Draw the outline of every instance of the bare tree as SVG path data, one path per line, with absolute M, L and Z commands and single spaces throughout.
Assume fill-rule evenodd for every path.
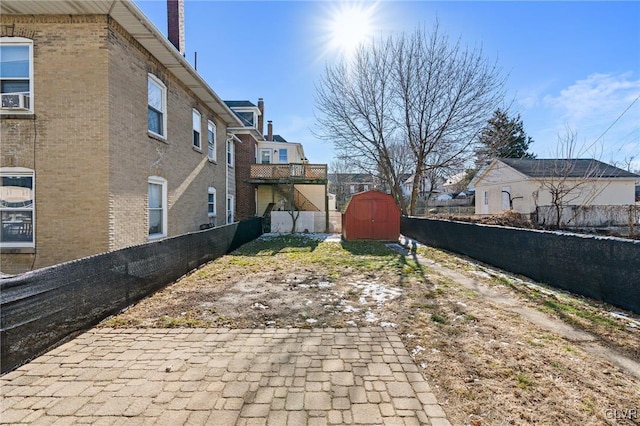
M 351 60 L 343 58 L 334 66 L 327 66 L 324 74 L 316 88 L 316 106 L 323 114 L 317 119 L 323 131 L 320 136 L 334 142 L 339 155 L 348 157 L 359 170 L 379 173 L 390 188 L 391 193 L 402 211 L 406 211 L 398 172 L 395 168 L 394 158 L 391 152 L 395 142 L 396 126 L 393 114 L 393 48 L 392 39 L 375 43 L 375 48 L 360 47 Z
M 464 48 L 458 43 L 452 44 L 439 30 L 437 24 L 430 35 L 418 29 L 411 35 L 392 36 L 361 47 L 351 61 L 343 60 L 334 66 L 327 66 L 325 74 L 316 88 L 316 105 L 321 114 L 318 119 L 322 132 L 320 136 L 334 141 L 337 150 L 352 159 L 359 167 L 378 171 L 403 213 L 414 213 L 421 179 L 428 170 L 447 167 L 452 163 L 472 154 L 471 147 L 483 125 L 502 99 L 504 82 L 496 66 L 483 58 L 482 51 Z M 403 197 L 400 177 L 407 160 L 411 161 L 414 178 L 412 194 L 408 207 Z
M 540 190 L 548 192 L 553 213 L 552 218 L 555 229 L 560 229 L 563 224 L 563 213 L 569 205 L 588 205 L 605 187 L 598 184 L 598 180 L 601 176 L 602 171 L 600 162 L 594 159 L 580 159 L 577 144 L 577 134 L 567 127 L 565 135 L 560 136 L 557 150 L 558 158 L 549 160 L 539 160 L 537 164 L 540 169 L 535 172 L 539 175 Z M 538 190 L 533 196 L 537 207 L 539 202 L 540 194 Z
M 415 160 L 415 170 L 410 209 L 412 215 L 415 211 L 419 181 L 428 170 L 450 167 L 452 162 L 460 162 L 462 156 L 470 156 L 470 149 L 490 115 L 503 98 L 502 89 L 504 82 L 495 63 L 490 63 L 483 57 L 482 50 L 472 50 L 461 46 L 459 42 L 451 44 L 446 35 L 441 33 L 437 23 L 429 36 L 419 29 L 409 36 L 403 35 L 396 41 L 395 48 L 397 61 L 395 71 L 399 109 L 402 113 L 400 124 Z

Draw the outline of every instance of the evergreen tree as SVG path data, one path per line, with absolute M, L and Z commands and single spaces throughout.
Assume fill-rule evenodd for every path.
M 525 133 L 522 120 L 519 114 L 514 118 L 510 118 L 506 112 L 498 109 L 488 121 L 486 126 L 482 130 L 479 138 L 481 146 L 476 151 L 476 163 L 479 167 L 494 158 L 535 158 L 534 154 L 528 152 L 529 147 L 533 140 Z

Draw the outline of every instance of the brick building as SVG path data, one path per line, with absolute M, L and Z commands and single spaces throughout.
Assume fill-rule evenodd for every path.
M 236 146 L 236 164 L 235 168 L 236 190 L 236 216 L 239 221 L 256 216 L 256 187 L 249 182 L 251 165 L 256 162 L 257 156 L 258 144 L 264 140 L 263 134 L 264 128 L 264 100 L 259 97 L 257 105 L 245 100 L 237 101 L 225 101 L 226 105 L 231 109 L 242 122 L 242 126 L 230 129 L 239 140 Z
M 17 273 L 136 244 L 199 230 L 202 225 L 222 225 L 235 219 L 235 144 L 240 140 L 227 129 L 242 126 L 241 122 L 199 75 L 175 46 L 181 46 L 179 26 L 170 31 L 171 43 L 154 26 L 131 0 L 29 2 L 16 0 L 3 0 L 0 4 L 0 75 L 2 101 L 0 131 L 0 210 L 2 230 L 0 266 L 3 273 Z
M 265 104 L 263 99 L 259 98 L 257 104 L 244 100 L 224 101 L 227 105 L 238 117 L 244 126 L 230 129 L 241 141 L 236 146 L 236 171 L 237 215 L 240 220 L 261 215 L 268 221 L 271 210 L 281 210 L 290 208 L 292 201 L 294 210 L 322 212 L 326 211 L 326 165 L 318 165 L 308 164 L 302 144 L 289 142 L 279 135 L 274 135 L 272 121 L 268 122 L 266 135 L 264 132 Z

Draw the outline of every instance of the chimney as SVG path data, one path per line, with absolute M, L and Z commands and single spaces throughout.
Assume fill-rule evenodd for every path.
M 268 128 L 267 141 L 273 141 L 273 127 L 272 122 L 270 119 L 268 122 Z
M 179 51 L 182 56 L 185 56 L 185 44 L 184 37 L 185 39 L 184 22 L 184 0 L 167 0 L 167 11 L 168 33 L 168 39 Z
M 263 98 L 258 98 L 258 108 L 261 114 L 258 118 L 258 131 L 260 135 L 264 135 L 264 102 Z

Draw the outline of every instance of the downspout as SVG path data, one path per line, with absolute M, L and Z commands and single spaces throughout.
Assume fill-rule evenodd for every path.
M 325 232 L 329 233 L 329 225 L 330 221 L 329 216 L 329 204 L 328 193 L 327 184 L 326 182 L 324 186 L 325 190 Z

